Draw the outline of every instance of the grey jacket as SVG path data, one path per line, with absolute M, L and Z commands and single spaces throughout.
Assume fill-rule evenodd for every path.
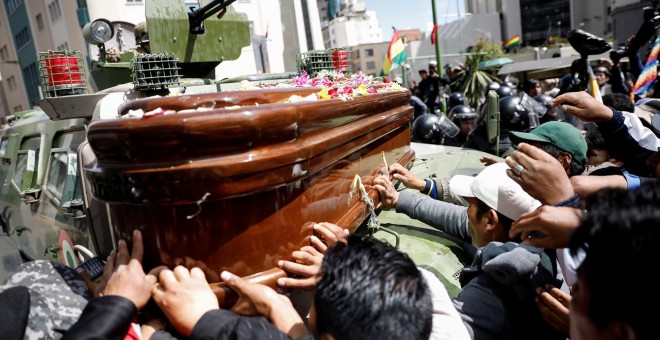
M 467 207 L 439 201 L 427 196 L 408 191 L 402 191 L 399 195 L 396 211 L 405 214 L 410 217 L 421 221 L 429 225 L 434 228 L 438 229 L 458 238 L 463 241 L 470 243 L 471 239 L 468 222 L 467 211 Z
M 465 324 L 471 337 L 476 340 L 489 339 L 565 339 L 565 337 L 554 330 L 544 321 L 534 300 L 536 287 L 542 287 L 549 284 L 561 287 L 561 280 L 557 280 L 557 270 L 553 260 L 541 249 L 511 242 L 506 243 L 492 242 L 480 249 L 471 267 L 465 269 L 461 275 L 461 283 L 463 287 L 458 297 L 454 300 L 454 304 Z

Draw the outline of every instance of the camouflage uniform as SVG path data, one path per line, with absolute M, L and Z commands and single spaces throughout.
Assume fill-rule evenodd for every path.
M 85 283 L 76 271 L 57 262 L 39 260 L 23 263 L 12 273 L 8 277 L 0 288 L 0 293 L 10 288 L 20 286 L 26 287 L 29 291 L 29 296 L 30 305 L 24 339 L 58 339 L 62 337 L 62 332 L 70 328 L 79 318 L 89 299 L 91 299 L 91 294 Z

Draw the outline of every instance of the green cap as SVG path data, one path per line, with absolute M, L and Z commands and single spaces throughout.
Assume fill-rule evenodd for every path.
M 519 132 L 510 132 L 510 138 L 513 143 L 528 142 L 534 142 L 549 143 L 570 154 L 576 161 L 583 162 L 586 160 L 587 148 L 587 144 L 582 132 L 570 124 L 564 122 L 550 121 L 540 125 L 529 133 Z

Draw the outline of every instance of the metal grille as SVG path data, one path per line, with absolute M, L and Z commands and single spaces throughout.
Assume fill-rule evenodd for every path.
M 131 67 L 134 86 L 136 90 L 149 90 L 164 89 L 181 84 L 177 66 L 178 60 L 174 54 L 170 53 L 165 54 L 141 54 L 136 56 L 131 63 Z
M 336 49 L 318 50 L 314 50 L 297 54 L 297 61 L 298 71 L 301 72 L 305 71 L 309 74 L 313 76 L 320 71 L 325 70 L 333 70 L 344 73 L 348 73 L 352 72 L 352 67 L 350 61 L 350 48 L 334 48 Z
M 39 71 L 42 90 L 46 97 L 57 97 L 78 94 L 84 94 L 88 93 L 88 89 L 84 64 L 82 55 L 80 51 L 68 51 L 51 51 L 38 53 Z

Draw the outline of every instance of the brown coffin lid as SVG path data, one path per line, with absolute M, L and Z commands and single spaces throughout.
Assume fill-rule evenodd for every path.
M 311 102 L 265 104 L 237 109 L 223 109 L 159 116 L 143 119 L 120 119 L 94 122 L 89 129 L 87 138 L 98 159 L 97 163 L 85 169 L 95 195 L 103 201 L 133 203 L 187 203 L 197 201 L 205 192 L 210 192 L 215 199 L 231 197 L 268 189 L 303 178 L 332 162 L 356 151 L 357 140 L 374 139 L 403 127 L 407 128 L 413 109 L 409 106 L 410 91 L 373 93 L 347 101 L 335 99 Z M 228 99 L 234 93 L 225 93 Z M 241 101 L 234 98 L 226 102 Z

